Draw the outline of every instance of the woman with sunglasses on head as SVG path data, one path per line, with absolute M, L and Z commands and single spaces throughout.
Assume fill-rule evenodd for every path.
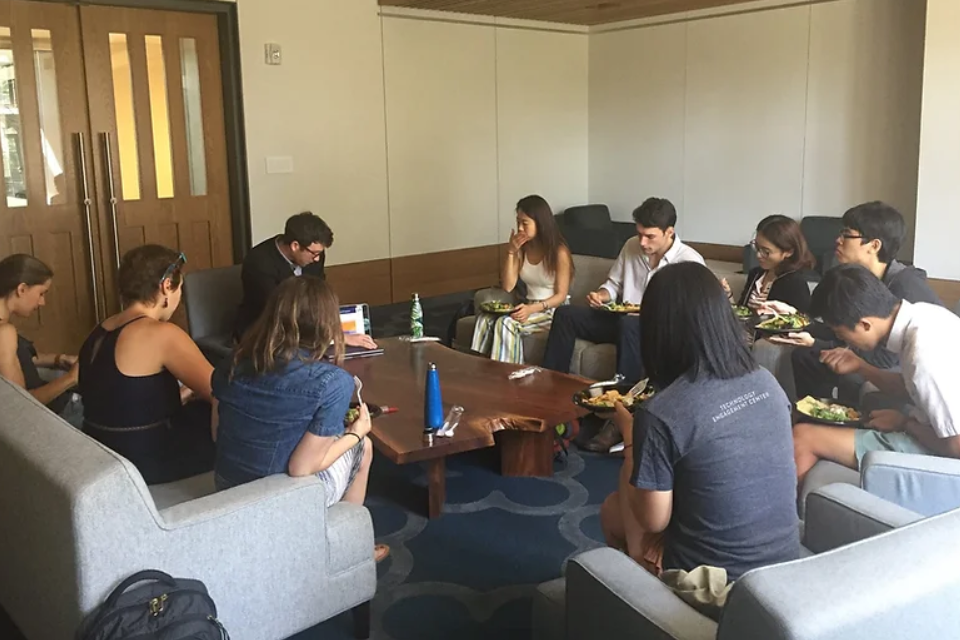
M 804 314 L 809 310 L 811 295 L 808 283 L 811 279 L 815 260 L 809 249 L 799 224 L 794 220 L 784 215 L 772 215 L 762 219 L 756 230 L 756 236 L 752 243 L 760 265 L 749 272 L 741 297 L 737 304 L 756 311 L 770 302 L 783 302 Z M 724 287 L 730 295 L 729 287 L 724 282 Z
M 77 403 L 71 403 L 72 390 L 77 384 L 77 357 L 71 355 L 38 353 L 32 342 L 20 335 L 11 321 L 14 317 L 26 318 L 45 305 L 45 296 L 51 286 L 53 273 L 49 267 L 38 259 L 26 254 L 15 254 L 0 260 L 0 375 L 28 390 L 40 402 L 56 413 L 68 419 L 67 413 L 79 413 L 76 409 L 70 409 Z M 48 382 L 41 374 L 42 369 L 66 371 Z
M 214 461 L 211 382 L 213 368 L 190 337 L 178 325 L 168 322 L 180 304 L 182 289 L 182 267 L 186 260 L 183 254 L 158 245 L 144 245 L 124 254 L 117 279 L 124 309 L 98 325 L 86 340 L 79 355 L 79 382 L 84 401 L 84 431 L 129 460 L 137 467 L 147 484 L 171 482 L 212 470 Z

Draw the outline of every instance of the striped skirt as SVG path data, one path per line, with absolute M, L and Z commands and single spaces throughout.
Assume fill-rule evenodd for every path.
M 496 361 L 518 364 L 525 364 L 522 340 L 523 336 L 550 330 L 554 309 L 550 309 L 545 312 L 532 313 L 526 323 L 520 323 L 506 315 L 499 315 L 480 313 L 477 317 L 477 321 L 471 346 L 471 350 L 487 355 Z
M 321 481 L 325 486 L 326 506 L 330 507 L 343 499 L 344 494 L 353 482 L 362 465 L 364 453 L 364 442 L 361 440 L 337 459 L 326 469 L 317 474 Z

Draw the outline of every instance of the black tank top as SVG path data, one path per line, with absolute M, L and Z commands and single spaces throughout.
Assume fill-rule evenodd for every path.
M 33 343 L 18 333 L 17 352 L 17 357 L 24 377 L 25 387 L 28 391 L 44 386 L 46 383 L 40 375 L 33 358 L 38 355 Z M 70 392 L 62 394 L 50 402 L 47 407 L 57 414 L 61 413 L 70 399 Z
M 112 429 L 149 426 L 171 420 L 182 407 L 178 381 L 167 369 L 152 375 L 131 377 L 120 372 L 116 363 L 116 344 L 124 328 L 145 316 L 140 316 L 110 331 L 98 325 L 84 343 L 79 355 L 79 387 L 84 405 L 84 421 Z

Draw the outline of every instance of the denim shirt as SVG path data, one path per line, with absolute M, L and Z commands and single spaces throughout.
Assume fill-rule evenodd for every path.
M 274 474 L 286 473 L 294 451 L 306 432 L 323 437 L 335 437 L 344 433 L 344 421 L 354 389 L 354 379 L 343 369 L 323 361 L 305 362 L 296 359 L 275 372 L 259 375 L 251 375 L 249 363 L 241 362 L 230 381 L 230 361 L 215 370 L 212 381 L 213 395 L 219 402 L 219 421 L 215 470 L 217 489 L 224 489 Z

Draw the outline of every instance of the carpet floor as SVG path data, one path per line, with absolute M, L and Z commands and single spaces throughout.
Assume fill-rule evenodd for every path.
M 531 636 L 531 601 L 537 584 L 559 577 L 566 559 L 602 544 L 599 517 L 600 503 L 614 490 L 621 460 L 572 450 L 565 463 L 557 463 L 554 476 L 548 479 L 506 478 L 499 475 L 495 448 L 450 458 L 447 467 L 447 500 L 442 517 L 430 521 L 422 516 L 426 482 L 425 473 L 416 465 L 398 467 L 383 458 L 375 458 L 368 501 L 378 542 L 391 544 L 392 556 L 379 567 L 378 591 L 372 606 L 372 639 L 377 640 L 413 640 L 470 639 L 528 640 Z M 292 640 L 348 640 L 353 638 L 351 617 L 347 613 L 295 636 Z

